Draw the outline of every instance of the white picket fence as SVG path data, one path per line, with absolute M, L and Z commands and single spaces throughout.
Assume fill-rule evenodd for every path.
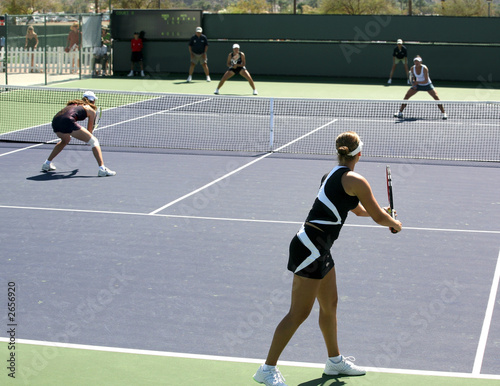
M 45 53 L 43 48 L 38 48 L 34 50 L 28 50 L 23 48 L 17 47 L 8 48 L 7 54 L 2 46 L 0 52 L 0 72 L 4 71 L 4 61 L 5 55 L 7 55 L 7 69 L 9 73 L 19 73 L 42 72 L 46 70 L 48 74 L 55 74 L 59 75 L 63 74 L 78 73 L 80 69 L 79 64 L 79 59 L 81 59 L 81 68 L 82 74 L 90 74 L 92 71 L 92 47 L 82 48 L 81 53 L 77 51 L 66 53 L 63 47 L 47 47 L 47 52 Z

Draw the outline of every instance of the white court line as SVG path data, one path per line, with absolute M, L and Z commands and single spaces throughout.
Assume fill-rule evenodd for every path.
M 497 261 L 497 262 L 490 293 L 482 329 L 477 350 L 472 373 L 475 375 L 480 374 L 484 355 L 491 323 L 496 299 L 497 292 L 499 287 L 500 277 L 500 250 Z
M 270 152 L 230 172 L 223 176 L 218 178 L 207 184 L 175 200 L 170 202 L 159 208 L 149 213 L 151 215 L 157 214 L 159 212 L 199 192 L 240 171 L 252 165 L 253 164 L 262 160 L 273 154 L 274 153 Z M 331 124 L 337 121 L 337 119 L 335 119 L 313 130 L 278 148 L 273 151 L 278 152 L 285 148 L 302 139 Z
M 108 128 L 146 118 L 156 115 L 168 113 L 171 111 L 174 111 L 178 109 L 193 105 L 211 100 L 212 98 L 207 98 L 202 100 L 174 107 L 166 110 L 158 111 L 154 113 L 149 114 L 114 123 L 106 126 L 99 127 L 95 130 L 96 132 L 105 128 Z M 0 154 L 0 157 L 11 154 L 21 151 L 26 150 L 44 145 L 50 143 L 54 142 L 59 141 L 59 138 L 55 138 L 55 139 L 48 142 L 40 143 L 5 153 Z M 119 107 L 113 107 L 104 111 L 109 111 L 109 110 L 118 108 Z M 138 101 L 133 104 L 139 103 Z
M 195 216 L 168 214 L 157 214 L 134 212 L 111 211 L 80 209 L 58 208 L 30 207 L 26 206 L 0 205 L 0 208 L 9 209 L 34 210 L 43 211 L 50 211 L 74 213 L 93 213 L 98 214 L 121 215 L 151 217 L 178 218 L 197 220 L 225 221 L 234 222 L 264 223 L 275 224 L 288 224 L 301 225 L 304 221 L 280 220 L 269 220 L 261 219 L 239 218 L 216 217 L 204 216 Z M 428 231 L 463 233 L 486 234 L 500 234 L 500 231 L 492 230 L 457 229 L 439 228 L 415 227 L 409 227 L 405 226 L 403 230 Z M 347 227 L 372 228 L 383 229 L 384 227 L 374 224 L 343 224 Z
M 117 353 L 155 356 L 192 359 L 243 363 L 256 364 L 260 364 L 264 363 L 264 359 L 260 359 L 235 357 L 195 354 L 181 353 L 161 351 L 145 350 L 111 347 L 76 344 L 44 341 L 21 339 L 16 339 L 16 343 L 50 347 L 75 349 Z M 476 374 L 454 372 L 415 370 L 366 367 L 367 371 L 386 373 L 414 375 L 450 377 L 500 380 L 500 375 L 488 374 Z M 303 362 L 287 361 L 279 361 L 280 366 L 288 366 L 323 369 L 325 364 Z M 0 342 L 8 343 L 11 338 L 0 337 Z

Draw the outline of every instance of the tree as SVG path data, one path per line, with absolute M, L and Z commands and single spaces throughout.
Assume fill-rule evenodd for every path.
M 448 0 L 442 2 L 442 15 L 449 16 L 487 16 L 487 3 L 483 0 Z
M 266 0 L 240 0 L 234 5 L 232 5 L 227 8 L 227 13 L 249 13 L 254 14 L 265 13 L 269 12 L 269 6 Z
M 402 13 L 395 7 L 395 1 L 377 0 L 321 0 L 319 8 L 321 13 L 328 14 L 347 14 L 352 15 L 375 14 L 398 14 Z
M 26 15 L 36 13 L 41 13 L 56 12 L 61 9 L 60 2 L 56 0 L 6 0 L 1 8 L 1 13 L 7 13 L 13 15 Z

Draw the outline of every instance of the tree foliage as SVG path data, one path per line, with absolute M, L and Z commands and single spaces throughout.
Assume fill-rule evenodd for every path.
M 252 14 L 269 13 L 270 7 L 266 0 L 239 0 L 236 4 L 228 6 L 227 11 L 229 13 L 248 13 Z
M 293 0 L 186 0 L 190 6 L 186 5 L 183 0 L 4 0 L 0 0 L 0 14 L 22 15 L 37 13 L 50 13 L 63 12 L 71 14 L 93 12 L 94 5 L 97 1 L 99 12 L 107 10 L 111 1 L 112 8 L 152 9 L 157 8 L 165 9 L 174 8 L 193 8 L 213 12 L 225 11 L 231 13 L 267 13 L 272 12 L 289 13 L 293 12 Z M 343 0 L 297 0 L 297 13 L 302 14 L 336 14 L 365 15 L 370 14 L 407 15 L 409 11 L 409 2 L 411 1 L 413 15 L 419 15 L 472 16 L 488 16 L 488 3 L 484 0 Z M 500 0 L 490 3 L 491 16 L 498 15 L 500 8 L 498 4 Z
M 448 0 L 442 3 L 442 10 L 441 14 L 447 16 L 487 16 L 487 3 L 483 0 Z
M 320 13 L 329 14 L 365 15 L 370 14 L 397 14 L 401 12 L 396 7 L 394 1 L 378 0 L 322 0 L 319 5 Z
M 7 13 L 13 15 L 23 15 L 37 13 L 45 13 L 62 11 L 61 2 L 57 0 L 6 0 L 1 2 L 0 11 L 1 14 Z

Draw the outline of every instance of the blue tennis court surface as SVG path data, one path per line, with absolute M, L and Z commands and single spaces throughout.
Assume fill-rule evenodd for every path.
M 0 149 L 2 192 L 0 199 L 2 260 L 1 283 L 17 283 L 19 338 L 42 341 L 258 359 L 265 357 L 276 325 L 288 310 L 292 274 L 286 270 L 288 243 L 305 219 L 318 189 L 321 176 L 336 164 L 333 158 L 295 158 L 282 155 L 243 153 L 136 152 L 104 149 L 105 164 L 118 173 L 111 178 L 97 178 L 97 167 L 89 149 L 77 146 L 63 151 L 55 161 L 57 172 L 41 174 L 40 167 L 53 146 L 3 145 Z M 343 355 L 354 355 L 358 365 L 382 368 L 500 375 L 500 324 L 498 282 L 500 251 L 500 168 L 401 163 L 391 160 L 395 205 L 405 230 L 396 236 L 366 218 L 356 218 L 352 213 L 332 251 L 337 268 L 339 292 L 339 341 Z M 317 322 L 318 312 L 316 308 L 283 352 L 282 361 L 324 363 L 326 353 Z M 368 178 L 379 202 L 386 206 L 385 163 L 372 160 L 360 162 L 355 170 Z M 7 326 L 7 309 L 0 313 L 3 325 Z

